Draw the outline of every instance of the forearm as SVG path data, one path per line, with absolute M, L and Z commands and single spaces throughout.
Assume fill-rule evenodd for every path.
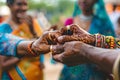
M 17 55 L 20 56 L 26 55 L 29 54 L 28 52 L 28 48 L 27 50 L 29 44 L 33 43 L 31 42 L 33 41 L 22 41 L 18 44 L 17 49 Z
M 2 69 L 4 70 L 8 70 L 12 68 L 10 67 L 14 67 L 19 61 L 19 58 L 11 57 L 13 58 L 10 58 L 4 61 L 1 65 L 2 65 Z
M 87 58 L 89 59 L 91 63 L 94 63 L 101 67 L 104 71 L 106 71 L 110 73 L 112 72 L 113 66 L 115 61 L 118 56 L 119 55 L 120 55 L 119 51 L 120 53 L 120 50 L 115 50 L 105 49 L 97 48 L 90 46 L 86 45 L 88 46 L 84 48 L 87 50 L 85 50 Z
M 21 41 L 18 46 L 17 49 L 17 54 L 18 56 L 22 56 L 26 55 L 29 56 L 37 56 L 41 54 L 50 52 L 50 45 L 41 44 L 37 44 L 37 45 L 36 47 L 36 43 L 32 41 Z

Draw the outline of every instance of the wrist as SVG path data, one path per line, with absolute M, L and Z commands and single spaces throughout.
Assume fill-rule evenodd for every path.
M 85 54 L 84 56 L 88 59 L 90 63 L 96 63 L 96 58 L 98 57 L 96 53 L 97 53 L 97 48 L 93 46 L 87 45 L 86 44 L 84 48 Z
M 24 55 L 28 53 L 27 50 L 29 43 L 30 45 L 32 41 L 22 41 L 18 44 L 17 49 L 17 55 L 20 56 Z
M 81 53 L 82 54 L 84 62 L 86 63 L 90 63 L 90 55 L 88 49 L 91 47 L 93 47 L 84 43 L 81 44 L 80 42 L 80 46 L 81 45 L 79 49 L 80 51 L 78 55 L 79 56 L 81 57 Z M 81 63 L 81 59 L 79 59 L 80 61 Z
M 95 46 L 96 40 L 96 39 L 95 35 L 90 35 L 91 39 L 90 45 Z
M 50 52 L 50 45 L 42 44 L 37 44 L 37 46 L 35 42 L 33 42 L 33 44 L 31 46 L 32 51 L 38 54 L 42 54 Z

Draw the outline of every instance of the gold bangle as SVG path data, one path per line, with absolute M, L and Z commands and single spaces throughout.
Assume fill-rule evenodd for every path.
M 95 34 L 95 48 L 97 45 L 97 34 Z
M 116 60 L 113 66 L 113 70 L 114 80 L 119 80 L 119 72 L 120 60 L 120 55 L 119 55 Z
M 52 41 L 51 34 L 49 31 L 48 37 L 50 41 Z
M 70 25 L 69 25 L 65 27 L 68 29 L 66 30 L 70 30 Z
M 50 45 L 50 52 L 53 52 L 53 45 Z

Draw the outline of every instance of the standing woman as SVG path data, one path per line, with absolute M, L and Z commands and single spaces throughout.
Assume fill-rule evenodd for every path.
M 36 20 L 32 18 L 33 17 L 27 15 L 26 12 L 28 8 L 28 1 L 26 0 L 7 0 L 7 4 L 11 11 L 11 15 L 9 19 L 4 23 L 0 25 L 0 33 L 7 33 L 12 34 L 18 36 L 22 38 L 29 39 L 34 39 L 38 37 L 42 34 L 42 31 Z M 10 79 L 15 80 L 43 80 L 43 69 L 42 65 L 43 65 L 40 61 L 40 57 L 31 58 L 27 57 L 24 57 L 20 59 L 14 57 L 10 57 L 0 56 L 0 60 L 3 72 L 2 70 L 2 80 L 12 80 Z
M 76 24 L 78 25 L 85 30 L 92 34 L 98 33 L 108 36 L 108 35 L 110 36 L 114 36 L 115 38 L 115 33 L 111 22 L 106 12 L 103 0 L 78 0 L 76 4 L 75 3 L 75 8 L 73 13 L 73 17 L 66 20 L 65 25 L 66 26 L 72 24 Z M 97 67 L 96 65 L 92 64 L 84 64 L 77 66 L 69 68 L 70 67 L 64 66 L 64 67 L 61 73 L 60 78 L 59 80 L 105 80 L 109 78 L 111 78 L 111 77 Z

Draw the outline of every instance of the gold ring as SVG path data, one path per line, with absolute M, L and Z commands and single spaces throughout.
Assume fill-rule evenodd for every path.
M 53 52 L 53 45 L 50 45 L 50 52 Z
M 52 41 L 51 34 L 49 31 L 48 37 L 50 41 Z
M 70 25 L 66 26 L 67 28 L 67 30 L 70 30 Z

